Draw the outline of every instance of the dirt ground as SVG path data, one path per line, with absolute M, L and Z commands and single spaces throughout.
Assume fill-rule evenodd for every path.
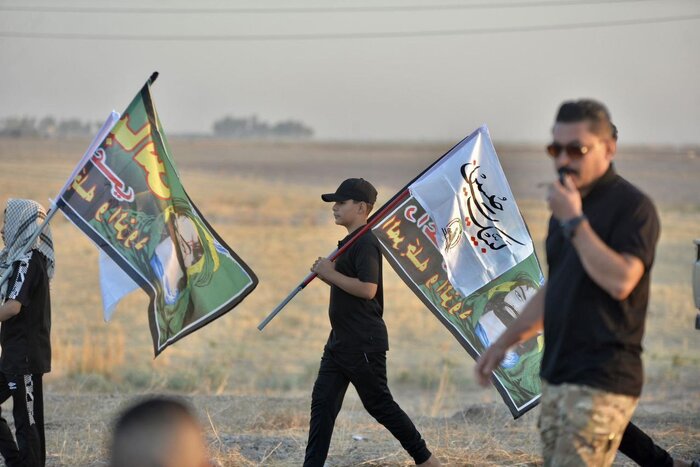
M 52 286 L 54 369 L 45 379 L 48 466 L 108 466 L 106 447 L 111 423 L 118 411 L 138 397 L 163 393 L 183 396 L 195 406 L 204 426 L 215 466 L 300 466 L 306 442 L 311 389 L 328 329 L 326 286 L 313 282 L 261 333 L 254 327 L 305 275 L 314 257 L 330 252 L 344 233 L 332 224 L 327 207 L 317 199 L 320 192 L 333 191 L 340 179 L 363 175 L 379 186 L 380 204 L 453 145 L 448 143 L 404 144 L 384 143 L 248 142 L 171 139 L 174 158 L 190 196 L 217 231 L 258 274 L 260 286 L 232 312 L 172 346 L 154 361 L 147 325 L 147 298 L 137 292 L 123 300 L 110 324 L 102 322 L 95 249 L 71 224 L 59 217 L 52 224 L 58 259 L 57 275 Z M 675 456 L 700 458 L 700 332 L 692 329 L 696 311 L 691 299 L 690 274 L 694 253 L 692 239 L 700 237 L 700 150 L 696 148 L 622 148 L 617 160 L 618 170 L 652 196 L 662 217 L 662 234 L 652 279 L 652 296 L 644 345 L 645 389 L 634 420 Z M 385 316 L 390 334 L 389 381 L 397 400 L 417 424 L 431 448 L 447 466 L 541 465 L 536 425 L 537 408 L 514 421 L 495 390 L 478 388 L 472 377 L 473 361 L 385 264 Z M 82 140 L 0 140 L 0 203 L 13 196 L 44 200 L 54 196 L 88 144 Z M 406 466 L 412 463 L 397 442 L 365 413 L 354 391 L 350 389 L 337 423 L 328 461 L 329 466 Z M 551 164 L 541 147 L 497 145 L 501 161 L 541 257 L 547 215 L 542 184 L 553 179 Z M 617 456 L 616 465 L 635 465 L 623 456 Z M 3 415 L 11 419 L 11 403 L 4 403 Z
M 215 462 L 222 466 L 285 466 L 302 465 L 308 426 L 309 394 L 284 396 L 241 396 L 225 395 L 183 395 L 199 412 Z M 541 465 L 536 424 L 538 407 L 514 421 L 501 401 L 469 402 L 453 401 L 454 406 L 433 417 L 421 413 L 421 395 L 411 391 L 397 391 L 397 400 L 411 416 L 431 448 L 446 465 L 462 466 Z M 644 394 L 634 417 L 635 423 L 650 434 L 658 443 L 680 458 L 697 458 L 700 454 L 700 378 L 697 366 L 683 365 L 650 370 Z M 49 393 L 45 402 L 48 409 L 47 437 L 50 441 L 48 465 L 104 465 L 104 449 L 108 437 L 109 423 L 121 407 L 133 402 L 138 394 L 83 394 Z M 394 438 L 366 414 L 354 391 L 350 390 L 338 420 L 328 460 L 327 466 L 407 466 L 413 463 Z M 474 389 L 458 393 L 460 401 L 481 401 L 484 391 Z M 624 466 L 637 465 L 619 453 L 615 465 Z M 65 463 L 67 458 L 75 459 L 76 464 Z

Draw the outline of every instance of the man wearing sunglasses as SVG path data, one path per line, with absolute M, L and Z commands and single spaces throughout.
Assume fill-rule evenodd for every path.
M 539 426 L 542 440 L 545 466 L 573 465 L 610 466 L 637 403 L 643 380 L 641 346 L 649 294 L 650 274 L 659 233 L 658 215 L 650 199 L 615 172 L 612 162 L 616 151 L 617 131 L 604 104 L 591 100 L 564 102 L 559 109 L 552 132 L 554 141 L 546 148 L 560 177 L 550 185 L 547 200 L 551 215 L 546 243 L 549 280 L 528 303 L 518 318 L 478 360 L 475 372 L 481 383 L 487 385 L 492 372 L 512 345 L 526 340 L 543 329 L 546 343 L 541 367 L 542 393 Z

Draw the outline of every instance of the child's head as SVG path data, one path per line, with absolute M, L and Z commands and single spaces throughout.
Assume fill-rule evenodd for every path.
M 47 261 L 47 270 L 49 278 L 53 277 L 55 261 L 50 225 L 44 225 L 47 215 L 45 209 L 36 201 L 25 199 L 8 199 L 2 218 L 2 227 L 0 233 L 4 247 L 0 253 L 0 263 L 8 264 L 19 259 L 20 255 L 29 250 L 35 249 L 44 255 Z M 40 236 L 35 235 L 41 230 Z M 33 238 L 33 244 L 29 243 Z
M 14 243 L 23 244 L 32 236 L 42 223 L 46 216 L 46 211 L 40 204 L 35 201 L 26 199 L 9 199 L 2 216 L 2 236 L 3 244 L 7 247 L 11 247 Z
M 366 220 L 373 207 L 376 200 L 377 192 L 373 185 L 369 182 L 361 178 L 350 178 L 342 182 L 335 192 L 321 195 L 322 200 L 326 202 L 334 202 L 333 210 L 336 224 L 347 226 L 355 224 L 359 220 Z
M 146 467 L 151 466 L 174 467 L 206 467 L 211 466 L 199 423 L 189 407 L 176 399 L 158 397 L 144 400 L 131 407 L 121 414 L 114 425 L 111 450 L 111 467 Z

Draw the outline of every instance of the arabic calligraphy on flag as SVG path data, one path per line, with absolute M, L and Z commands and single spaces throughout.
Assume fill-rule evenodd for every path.
M 257 279 L 252 271 L 224 242 L 211 227 L 190 199 L 180 181 L 151 98 L 149 84 L 146 84 L 58 200 L 57 205 L 74 224 L 90 237 L 110 260 L 101 259 L 101 281 L 104 287 L 130 291 L 128 280 L 109 273 L 111 265 L 115 264 L 150 296 L 149 321 L 156 355 L 169 345 L 227 312 L 255 288 Z M 121 298 L 121 292 L 109 298 L 112 305 Z
M 446 160 L 425 174 L 409 187 L 412 196 L 429 212 L 437 227 L 437 245 L 444 258 L 451 283 L 466 296 L 502 274 L 531 255 L 534 249 L 528 232 L 486 131 L 478 131 L 475 136 L 454 150 Z
M 475 360 L 515 319 L 529 299 L 545 281 L 529 234 L 515 202 L 486 129 L 482 127 L 453 148 L 443 159 L 409 186 L 410 196 L 380 220 L 372 230 L 382 246 L 385 257 L 410 288 L 446 327 Z M 537 404 L 540 394 L 539 370 L 543 346 L 542 336 L 537 336 L 509 350 L 503 363 L 494 373 L 494 384 L 514 417 L 518 417 Z

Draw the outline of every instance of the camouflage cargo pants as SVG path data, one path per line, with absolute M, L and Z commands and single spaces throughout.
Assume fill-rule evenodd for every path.
M 541 413 L 538 424 L 543 445 L 544 467 L 577 466 L 610 466 L 614 459 L 624 431 L 637 405 L 638 398 L 612 393 L 586 386 L 570 384 L 552 385 L 542 381 Z

